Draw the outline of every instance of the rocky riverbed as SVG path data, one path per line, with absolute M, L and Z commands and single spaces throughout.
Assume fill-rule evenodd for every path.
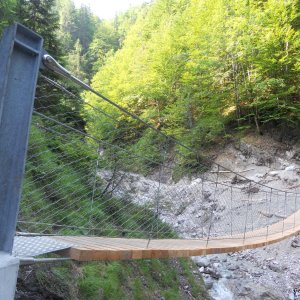
M 300 272 L 299 268 L 300 264 L 300 237 L 293 238 L 267 247 L 235 253 L 216 255 L 212 255 L 204 257 L 196 257 L 195 260 L 203 276 L 207 286 L 211 293 L 214 299 L 221 299 L 225 300 L 236 299 L 289 299 L 294 300 L 300 298 Z
M 265 247 L 236 253 L 213 255 L 195 258 L 201 272 L 214 299 L 222 300 L 239 299 L 286 299 L 295 300 L 300 299 L 300 235 L 290 239 Z M 225 154 L 219 155 L 216 161 L 236 170 L 242 170 L 246 168 L 254 169 L 247 173 L 247 177 L 256 181 L 272 187 L 286 190 L 299 192 L 300 183 L 299 170 L 300 153 L 298 145 L 290 146 L 279 143 L 270 138 L 258 139 L 251 138 L 247 143 L 242 143 L 237 147 L 233 145 L 228 146 Z
M 209 235 L 219 235 L 230 232 L 242 232 L 245 226 L 248 230 L 262 227 L 281 220 L 298 209 L 299 199 L 295 203 L 295 197 L 274 192 L 272 203 L 268 208 L 265 193 L 270 193 L 270 189 L 254 184 L 231 173 L 219 172 L 217 180 L 218 185 L 211 181 L 215 181 L 216 171 L 213 167 L 202 177 L 193 176 L 174 182 L 170 176 L 163 176 L 163 180 L 159 181 L 157 173 L 147 177 L 136 174 L 128 173 L 121 174 L 122 180 L 113 192 L 116 196 L 129 197 L 133 202 L 152 208 L 159 204 L 160 210 L 159 217 L 173 227 L 180 236 L 191 238 L 205 237 Z M 194 258 L 198 265 L 213 299 L 223 300 L 236 299 L 300 299 L 300 238 L 296 237 L 267 247 L 235 253 L 215 255 Z M 253 181 L 274 188 L 294 192 L 300 192 L 300 146 L 296 144 L 280 143 L 267 136 L 261 137 L 249 136 L 242 141 L 230 144 L 217 155 L 215 161 L 225 167 L 243 175 Z M 100 171 L 99 176 L 104 180 L 109 181 L 113 174 L 107 171 Z M 245 213 L 249 219 L 245 224 Z M 157 202 L 158 194 L 160 200 Z

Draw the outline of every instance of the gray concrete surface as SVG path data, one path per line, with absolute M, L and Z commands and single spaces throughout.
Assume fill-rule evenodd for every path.
M 19 267 L 19 259 L 13 257 L 6 253 L 2 252 L 0 252 L 0 299 L 3 300 L 13 300 L 14 298 L 18 273 Z

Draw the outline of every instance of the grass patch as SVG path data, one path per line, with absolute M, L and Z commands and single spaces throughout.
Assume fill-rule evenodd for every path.
M 20 219 L 28 223 L 19 223 L 19 230 L 31 232 L 56 233 L 71 235 L 86 235 L 91 234 L 109 236 L 121 236 L 143 238 L 149 236 L 150 230 L 154 228 L 157 233 L 153 238 L 168 237 L 177 237 L 171 227 L 155 218 L 152 208 L 138 206 L 125 199 L 120 199 L 102 194 L 103 188 L 99 179 L 95 193 L 92 193 L 94 175 L 91 166 L 95 158 L 88 148 L 65 147 L 66 143 L 58 136 L 48 132 L 42 132 L 40 128 L 34 127 L 31 133 L 33 142 L 29 151 L 20 212 Z M 65 263 L 59 266 L 52 267 L 46 271 L 42 269 L 36 269 L 36 278 L 41 291 L 48 291 L 51 295 L 55 294 L 60 299 L 85 300 L 156 299 L 163 298 L 172 300 L 180 299 L 181 285 L 180 278 L 181 274 L 172 266 L 172 260 L 162 260 L 154 259 L 151 260 L 88 263 L 78 265 L 74 263 Z M 203 287 L 195 281 L 186 261 L 182 267 L 187 278 L 193 288 L 193 295 L 201 294 Z M 101 232 L 89 232 L 87 227 L 96 227 L 101 228 Z M 90 218 L 92 195 L 96 205 Z M 84 145 L 83 141 L 78 141 L 77 145 Z M 73 229 L 73 225 L 85 227 Z M 59 227 L 60 224 L 69 226 L 67 228 Z

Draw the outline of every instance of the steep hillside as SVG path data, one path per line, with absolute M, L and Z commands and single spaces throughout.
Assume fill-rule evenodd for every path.
M 81 137 L 60 129 L 44 119 L 34 116 L 23 188 L 23 192 L 17 230 L 24 232 L 38 232 L 46 234 L 89 234 L 83 225 L 101 224 L 102 234 L 117 236 L 122 234 L 118 228 L 119 222 L 129 219 L 125 226 L 129 229 L 137 226 L 143 231 L 143 226 L 150 227 L 153 220 L 152 212 L 147 216 L 139 207 L 132 204 L 128 213 L 122 200 L 109 198 L 110 202 L 104 201 L 105 186 L 97 185 L 97 191 L 93 190 L 93 174 L 96 167 L 92 164 L 98 153 L 91 151 L 91 145 Z M 152 261 L 90 264 L 78 265 L 71 263 L 55 267 L 38 266 L 21 269 L 16 295 L 17 299 L 168 299 L 207 299 L 201 276 L 197 270 L 195 275 L 189 261 Z M 28 1 L 19 0 L 13 1 L 1 2 L 0 7 L 1 22 L 0 29 L 14 21 L 18 21 L 43 35 L 45 39 L 45 48 L 57 59 L 61 61 L 77 76 L 86 81 L 93 75 L 92 70 L 99 68 L 105 60 L 108 52 L 112 53 L 119 47 L 123 36 L 134 21 L 136 13 L 134 10 L 118 17 L 120 21 L 114 23 L 102 21 L 93 15 L 88 7 L 75 8 L 71 1 Z M 85 122 L 80 104 L 57 90 L 45 85 L 45 82 L 39 82 L 36 96 L 35 109 L 85 133 Z M 99 197 L 98 209 L 93 209 L 93 219 L 87 216 L 91 209 L 90 198 Z M 72 92 L 79 96 L 79 91 L 71 85 Z M 123 211 L 119 219 L 114 210 Z M 61 224 L 62 220 L 68 225 L 63 230 Z M 62 12 L 69 12 L 59 16 L 58 9 Z M 142 237 L 142 233 L 132 235 Z M 114 26 L 119 26 L 119 33 Z M 74 205 L 74 199 L 79 201 Z M 76 221 L 77 228 L 73 225 Z M 147 222 L 143 221 L 146 216 Z
M 200 273 L 195 266 L 189 260 L 150 260 L 121 262 L 105 263 L 94 263 L 84 264 L 66 263 L 55 266 L 39 265 L 41 266 L 22 267 L 19 275 L 16 298 L 20 300 L 42 300 L 46 299 L 51 300 L 75 300 L 126 299 L 130 300 L 151 299 L 155 300 L 164 299 L 168 300 L 179 299 L 187 300 L 200 299 L 198 300 L 210 299 L 205 289 Z
M 298 127 L 300 118 L 299 93 L 299 23 L 300 17 L 299 2 L 295 0 L 240 1 L 232 0 L 156 0 L 139 12 L 136 22 L 128 32 L 121 49 L 109 58 L 92 80 L 93 87 L 125 107 L 164 132 L 177 138 L 197 151 L 203 151 L 204 147 L 218 141 L 217 136 L 228 137 L 232 129 L 240 130 L 253 127 L 261 133 L 265 124 L 272 126 L 284 125 L 290 127 Z M 107 104 L 98 102 L 94 95 L 86 95 L 90 102 L 110 111 L 113 109 Z M 143 139 L 151 145 L 151 139 L 145 132 Z M 120 116 L 120 120 L 132 123 L 131 119 Z M 98 125 L 103 127 L 107 126 L 99 120 Z M 136 123 L 137 130 L 142 130 Z M 89 131 L 93 132 L 92 124 Z
M 159 232 L 168 232 L 171 237 L 176 235 L 170 226 L 159 221 L 150 209 L 136 205 L 128 201 L 127 197 L 115 197 L 111 195 L 103 182 L 95 177 L 95 152 L 90 143 L 65 128 L 61 128 L 42 118 L 34 116 L 33 121 L 24 181 L 22 198 L 17 228 L 18 232 L 36 232 L 41 234 L 78 235 L 99 235 L 119 237 L 125 235 L 129 237 L 148 237 L 154 227 Z M 18 282 L 16 299 L 135 299 L 209 299 L 201 275 L 190 260 L 141 260 L 143 261 L 111 262 L 78 264 L 74 262 L 48 266 L 44 265 L 21 267 Z M 99 163 L 104 168 L 110 168 L 112 164 L 104 159 Z M 98 205 L 91 207 L 91 199 Z M 59 114 L 59 117 L 64 119 L 65 115 Z
M 194 227 L 194 219 L 203 218 L 202 237 L 208 227 L 209 214 L 204 211 L 215 207 L 219 210 L 216 215 L 220 227 L 225 226 L 224 216 L 228 209 L 215 198 L 198 212 L 194 209 L 195 201 L 182 206 L 171 201 L 161 210 L 165 217 L 160 220 L 154 206 L 142 207 L 145 197 L 156 199 L 153 191 L 143 188 L 151 181 L 158 185 L 161 193 L 172 191 L 175 182 L 191 192 L 197 183 L 193 174 L 208 171 L 209 166 L 201 164 L 206 153 L 217 162 L 260 182 L 276 187 L 297 190 L 299 177 L 299 149 L 285 142 L 284 135 L 294 131 L 293 141 L 299 138 L 300 112 L 300 3 L 296 0 L 241 1 L 237 0 L 156 0 L 118 16 L 113 22 L 100 20 L 85 5 L 77 9 L 71 0 L 10 0 L 0 2 L 0 30 L 14 21 L 22 22 L 44 36 L 46 49 L 83 81 L 92 83 L 92 87 L 153 126 L 151 130 L 143 123 L 90 93 L 84 93 L 77 87 L 55 77 L 51 78 L 66 86 L 73 93 L 87 101 L 77 101 L 57 88 L 39 82 L 36 96 L 35 109 L 46 118 L 34 115 L 18 226 L 17 231 L 51 234 L 98 235 L 140 237 L 151 236 L 151 228 L 163 229 L 169 236 L 186 235 L 188 229 L 196 237 L 201 227 Z M 216 298 L 225 293 L 225 288 L 218 294 L 221 278 L 225 279 L 229 296 L 235 295 L 238 299 L 285 298 L 296 285 L 299 275 L 292 270 L 291 262 L 299 262 L 299 250 L 293 250 L 290 261 L 278 247 L 264 249 L 272 256 L 270 261 L 261 250 L 234 255 L 220 256 L 198 260 L 199 270 L 188 260 L 148 260 L 136 262 L 124 262 L 83 264 L 67 263 L 50 267 L 45 266 L 23 267 L 18 284 L 17 299 L 209 299 L 201 276 L 206 277 L 206 284 Z M 158 168 L 164 162 L 174 165 L 175 174 L 168 174 L 157 184 Z M 116 170 L 125 175 L 122 182 L 111 190 L 105 174 L 113 174 Z M 267 133 L 282 130 L 281 143 L 276 142 Z M 266 282 L 273 280 L 282 290 L 277 291 L 272 282 L 266 287 Z M 194 218 L 184 218 L 184 210 L 192 213 Z M 250 278 L 240 290 L 241 280 L 246 276 Z M 172 137 L 156 134 L 155 128 Z M 289 280 L 282 280 L 285 271 Z M 61 123 L 53 123 L 49 117 Z M 279 269 L 279 258 L 283 261 Z M 259 287 L 257 292 L 253 282 Z

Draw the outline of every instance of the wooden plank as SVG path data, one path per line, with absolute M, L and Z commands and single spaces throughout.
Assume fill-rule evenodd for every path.
M 67 236 L 51 237 L 73 244 L 71 248 L 63 253 L 75 260 L 80 261 L 94 261 L 117 260 L 140 259 L 160 258 L 183 257 L 196 256 L 210 254 L 233 252 L 261 247 L 278 242 L 300 232 L 300 210 L 293 215 L 285 219 L 284 228 L 282 221 L 269 226 L 268 228 L 261 228 L 245 233 L 245 240 L 243 233 L 230 236 L 216 237 L 211 237 L 207 242 L 207 239 L 155 239 L 151 240 L 143 239 L 115 238 L 99 237 L 73 236 Z M 294 220 L 298 221 L 294 224 Z

